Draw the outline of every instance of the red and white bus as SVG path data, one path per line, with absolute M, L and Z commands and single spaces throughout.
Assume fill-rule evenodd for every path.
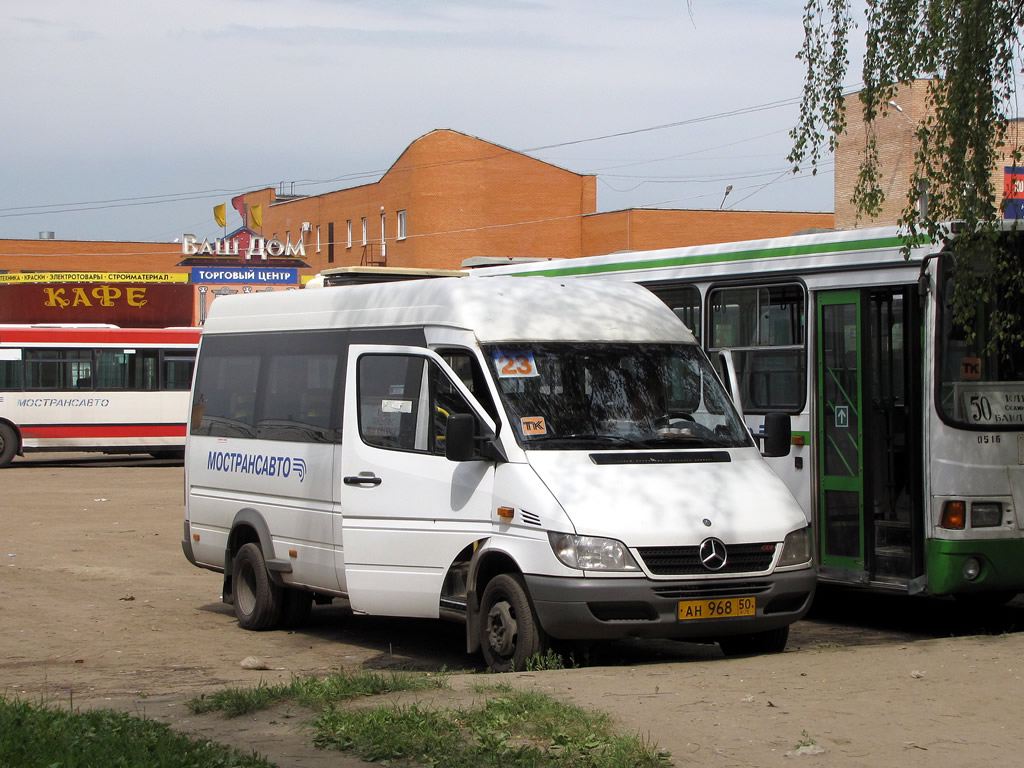
M 148 453 L 158 456 L 182 456 L 185 440 L 189 393 L 200 328 L 130 329 L 108 326 L 0 325 L 0 468 L 9 464 L 15 456 L 32 451 L 95 451 L 107 453 Z

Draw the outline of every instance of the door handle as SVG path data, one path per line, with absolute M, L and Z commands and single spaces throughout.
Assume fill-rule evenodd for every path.
M 371 473 L 367 473 L 366 475 L 361 474 L 356 476 L 346 476 L 342 479 L 345 485 L 366 485 L 377 486 L 381 484 L 382 480 Z

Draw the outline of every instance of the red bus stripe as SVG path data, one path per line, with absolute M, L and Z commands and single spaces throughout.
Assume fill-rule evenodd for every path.
M 67 438 L 87 438 L 99 440 L 114 438 L 149 438 L 176 437 L 184 439 L 187 426 L 183 423 L 176 424 L 139 424 L 107 425 L 61 425 L 39 426 L 22 426 L 21 431 L 24 438 L 44 439 Z
M 186 328 L 162 329 L 33 328 L 0 328 L 0 343 L 28 345 L 37 344 L 61 344 L 69 346 L 102 344 L 145 345 L 160 346 L 170 344 L 198 344 L 201 330 Z

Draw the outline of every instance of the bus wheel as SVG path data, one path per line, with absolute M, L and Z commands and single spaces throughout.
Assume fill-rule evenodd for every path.
M 788 640 L 789 626 L 785 626 L 777 629 L 743 635 L 739 635 L 720 639 L 719 644 L 724 654 L 728 656 L 752 655 L 770 653 L 780 653 L 784 651 Z
M 511 574 L 500 574 L 490 581 L 483 592 L 479 617 L 482 652 L 486 663 L 495 672 L 520 671 L 525 670 L 529 659 L 536 654 L 543 653 L 545 636 L 537 621 L 521 578 Z
M 11 463 L 17 451 L 18 445 L 17 437 L 13 429 L 5 424 L 0 424 L 0 467 L 4 467 Z
M 258 545 L 251 543 L 243 545 L 233 559 L 233 581 L 234 605 L 236 616 L 240 626 L 249 630 L 263 630 L 272 629 L 279 625 L 282 613 L 283 599 L 281 588 L 270 580 L 262 553 Z

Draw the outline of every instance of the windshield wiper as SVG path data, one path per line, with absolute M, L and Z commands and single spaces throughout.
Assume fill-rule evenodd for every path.
M 643 442 L 616 435 L 612 435 L 596 433 L 574 433 L 566 435 L 552 435 L 533 437 L 526 443 L 526 447 L 538 447 L 551 448 L 561 445 L 600 447 L 620 446 L 627 447 L 644 447 Z

